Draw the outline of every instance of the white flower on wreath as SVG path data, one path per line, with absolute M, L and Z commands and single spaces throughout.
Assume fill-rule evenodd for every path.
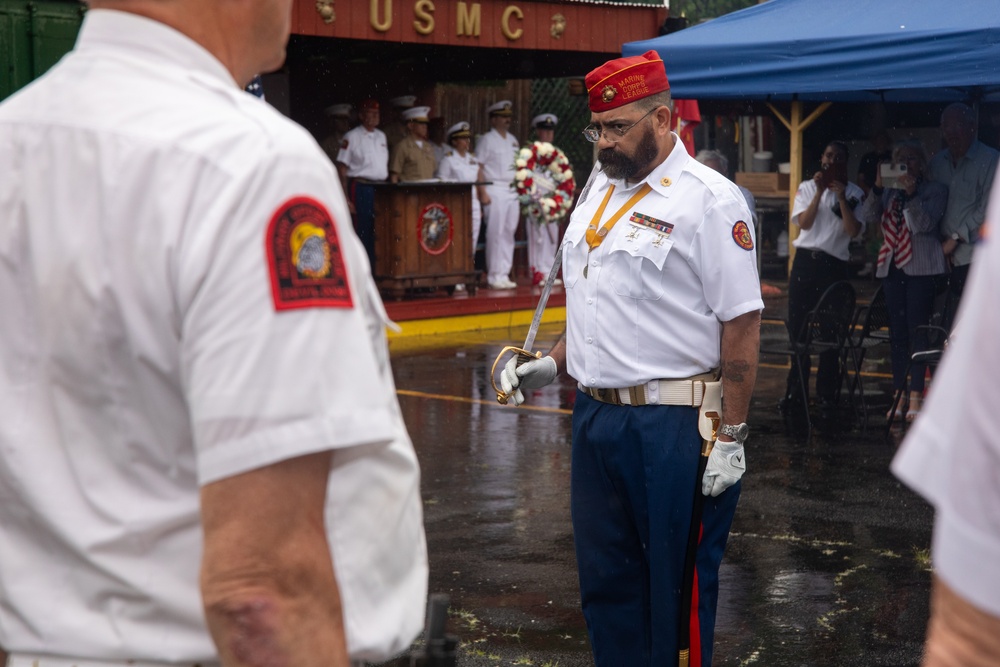
M 523 213 L 539 224 L 546 224 L 559 221 L 566 215 L 572 206 L 575 183 L 568 159 L 560 149 L 546 142 L 534 142 L 531 146 L 520 149 L 515 163 L 518 168 L 515 173 L 514 189 L 516 190 Z

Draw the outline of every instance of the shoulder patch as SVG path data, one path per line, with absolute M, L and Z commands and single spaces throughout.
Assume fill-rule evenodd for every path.
M 277 311 L 301 308 L 325 307 L 330 308 L 353 308 L 353 303 L 347 273 L 335 224 L 326 208 L 314 199 L 296 196 L 282 204 L 273 215 L 268 227 L 265 241 L 274 305 Z
M 737 245 L 745 250 L 749 251 L 754 249 L 754 242 L 748 226 L 746 222 L 741 220 L 736 222 L 732 229 L 732 236 Z

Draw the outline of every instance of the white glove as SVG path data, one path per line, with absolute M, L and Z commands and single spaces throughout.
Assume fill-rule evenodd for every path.
M 509 402 L 516 406 L 521 405 L 525 400 L 521 389 L 537 389 L 549 384 L 557 377 L 557 364 L 551 356 L 547 356 L 527 362 L 517 367 L 518 356 L 514 355 L 507 363 L 501 373 L 501 387 L 504 393 L 509 396 Z
M 729 487 L 739 481 L 746 469 L 744 446 L 738 441 L 729 442 L 716 441 L 713 449 L 708 459 L 702 482 L 703 495 L 717 497 Z

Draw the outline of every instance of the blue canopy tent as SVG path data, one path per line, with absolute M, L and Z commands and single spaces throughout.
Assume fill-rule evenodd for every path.
M 1000 101 L 1000 3 L 996 0 L 772 0 L 669 35 L 623 44 L 623 55 L 631 57 L 655 49 L 665 62 L 673 97 L 678 99 L 763 100 L 791 133 L 791 173 L 802 173 L 802 132 L 834 102 L 901 102 Z M 790 114 L 786 117 L 770 102 L 791 100 Z M 820 103 L 808 116 L 803 117 L 803 101 Z
M 682 99 L 740 99 L 842 101 L 1000 101 L 1000 4 L 995 0 L 874 0 L 771 0 L 697 26 L 654 39 L 625 43 L 622 50 L 625 57 L 656 49 L 666 63 L 673 96 Z

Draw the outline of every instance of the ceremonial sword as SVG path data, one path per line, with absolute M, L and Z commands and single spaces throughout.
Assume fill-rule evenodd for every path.
M 509 353 L 515 353 L 518 359 L 517 367 L 530 360 L 541 358 L 541 352 L 535 353 L 531 352 L 551 290 L 561 265 L 564 242 L 558 248 L 555 254 L 552 266 L 544 284 L 523 348 L 508 346 L 502 349 L 494 362 L 491 372 L 491 383 L 497 395 L 498 403 L 505 405 L 511 396 L 505 393 L 496 383 L 496 369 L 503 357 Z M 591 187 L 602 167 L 599 160 L 594 164 L 578 200 L 577 206 L 581 205 L 586 199 Z
M 497 395 L 497 401 L 501 404 L 506 405 L 511 395 L 506 393 L 496 384 L 496 370 L 501 361 L 510 353 L 517 354 L 517 367 L 528 361 L 541 358 L 542 352 L 533 353 L 531 350 L 538 332 L 544 311 L 562 262 L 563 246 L 562 243 L 556 251 L 551 268 L 545 282 L 522 348 L 507 346 L 502 349 L 495 360 L 491 372 L 491 383 Z

